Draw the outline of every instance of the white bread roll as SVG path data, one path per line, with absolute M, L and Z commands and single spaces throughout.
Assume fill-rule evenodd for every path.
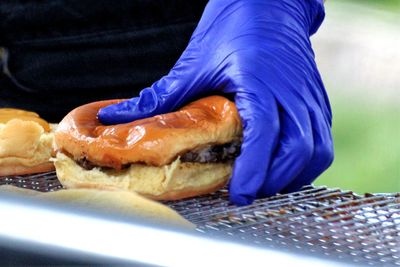
M 113 191 L 89 189 L 82 189 L 62 190 L 44 193 L 27 189 L 24 189 L 8 185 L 0 186 L 0 192 L 11 192 L 36 199 L 40 199 L 60 203 L 66 203 L 70 207 L 82 207 L 88 209 L 135 218 L 171 226 L 187 229 L 195 229 L 194 225 L 182 217 L 175 211 L 164 205 L 145 198 L 133 192 L 121 191 L 117 190 Z
M 34 121 L 29 121 L 23 120 L 16 118 L 18 119 L 12 119 L 4 123 L 0 123 L 0 176 L 30 174 L 50 171 L 54 169 L 54 164 L 49 161 L 52 155 L 52 145 L 54 133 L 51 131 L 47 133 L 40 124 Z

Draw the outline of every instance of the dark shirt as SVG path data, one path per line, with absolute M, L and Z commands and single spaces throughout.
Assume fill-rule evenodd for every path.
M 123 0 L 119 1 L 93 0 L 39 0 L 21 1 L 1 0 L 0 5 L 0 47 L 4 47 L 7 52 L 3 56 L 3 70 L 0 76 L 0 107 L 14 107 L 34 110 L 49 121 L 58 121 L 69 111 L 75 107 L 92 101 L 115 98 L 129 98 L 137 95 L 140 90 L 150 85 L 168 72 L 185 48 L 201 16 L 207 1 L 203 0 L 188 1 L 184 0 Z

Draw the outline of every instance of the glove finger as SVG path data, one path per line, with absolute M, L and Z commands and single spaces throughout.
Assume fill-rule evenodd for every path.
M 202 58 L 196 54 L 195 45 L 189 45 L 183 53 L 181 57 L 169 73 L 151 86 L 142 90 L 138 96 L 123 102 L 105 107 L 98 112 L 98 117 L 103 124 L 111 124 L 124 123 L 156 115 L 173 111 L 180 107 L 184 104 L 189 102 L 204 95 L 208 95 L 215 86 L 210 79 L 207 79 L 208 75 L 202 72 L 198 67 Z
M 235 97 L 235 101 L 243 124 L 243 142 L 241 148 L 241 154 L 235 161 L 229 188 L 231 202 L 238 205 L 244 205 L 251 204 L 256 197 L 259 190 L 262 185 L 267 173 L 271 158 L 276 146 L 279 132 L 279 121 L 277 120 L 278 114 L 277 106 L 273 95 L 261 89 L 254 92 L 263 92 L 263 96 L 239 90 Z
M 313 151 L 313 139 L 311 123 L 307 108 L 301 101 L 295 101 L 298 103 L 291 103 L 290 110 L 283 110 L 280 114 L 280 126 L 281 124 L 280 138 L 274 158 L 273 158 L 270 170 L 258 194 L 259 197 L 264 197 L 273 195 L 279 192 L 295 179 L 299 174 L 307 165 L 311 159 Z
M 313 132 L 314 148 L 313 155 L 310 161 L 306 167 L 284 190 L 286 192 L 291 192 L 299 190 L 302 186 L 310 184 L 322 173 L 332 164 L 334 157 L 334 153 L 332 137 L 330 128 L 330 119 L 324 117 L 319 108 L 309 113 L 312 122 Z
M 183 91 L 183 89 L 188 89 L 186 81 L 186 77 L 176 76 L 172 74 L 164 77 L 155 83 L 150 87 L 143 89 L 137 97 L 100 109 L 98 116 L 99 120 L 104 124 L 113 124 L 124 123 L 147 117 L 153 116 L 158 114 L 170 112 L 183 103 L 187 98 L 191 97 L 190 90 Z
M 97 115 L 101 123 L 105 125 L 117 124 L 129 122 L 138 119 L 143 118 L 145 114 L 150 113 L 153 108 L 153 105 L 146 106 L 140 107 L 137 105 L 140 100 L 142 103 L 145 97 L 149 102 L 154 101 L 155 96 L 155 92 L 150 88 L 146 88 L 141 91 L 139 97 L 135 97 L 125 101 L 120 102 L 116 104 L 110 105 L 100 109 Z

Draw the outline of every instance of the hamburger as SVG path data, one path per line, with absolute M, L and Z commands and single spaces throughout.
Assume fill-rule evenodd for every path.
M 66 188 L 80 188 L 119 189 L 133 191 L 150 198 L 160 200 L 172 200 L 185 198 L 213 192 L 226 184 L 231 174 L 233 161 L 240 152 L 241 137 L 242 129 L 240 120 L 235 104 L 222 96 L 211 96 L 190 103 L 177 111 L 118 125 L 102 125 L 97 118 L 98 111 L 103 107 L 119 102 L 123 100 L 113 100 L 90 103 L 73 110 L 61 121 L 55 134 L 55 141 L 57 156 L 54 162 L 58 178 Z
M 36 113 L 20 109 L 2 108 L 0 110 L 0 176 L 11 176 L 46 172 L 54 170 L 54 164 L 49 160 L 52 156 L 52 151 L 53 133 L 51 125 L 44 120 Z

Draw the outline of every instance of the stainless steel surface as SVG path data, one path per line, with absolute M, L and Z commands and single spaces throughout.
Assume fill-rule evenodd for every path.
M 288 253 L 276 249 L 262 248 L 234 242 L 221 238 L 208 238 L 199 233 L 157 226 L 147 221 L 140 221 L 135 218 L 125 218 L 98 211 L 78 209 L 67 204 L 46 202 L 5 193 L 0 196 L 0 209 L 5 219 L 0 221 L 0 266 L 74 266 L 78 265 L 93 266 L 191 266 L 195 267 L 214 266 L 245 266 L 250 262 L 254 265 L 273 265 L 306 267 L 323 266 L 335 267 L 350 266 L 344 262 L 338 262 L 319 257 L 296 253 Z
M 360 196 L 348 191 L 343 191 L 336 189 L 305 187 L 302 191 L 258 200 L 250 206 L 238 207 L 229 204 L 226 189 L 206 196 L 179 201 L 166 203 L 186 218 L 197 225 L 197 231 L 207 236 L 230 238 L 265 247 L 273 247 L 290 251 L 292 250 L 309 252 L 335 259 L 340 259 L 362 264 L 385 266 L 400 266 L 400 194 L 383 194 Z M 11 177 L 0 180 L 0 184 L 10 184 L 42 191 L 58 190 L 62 188 L 53 172 L 45 175 Z

